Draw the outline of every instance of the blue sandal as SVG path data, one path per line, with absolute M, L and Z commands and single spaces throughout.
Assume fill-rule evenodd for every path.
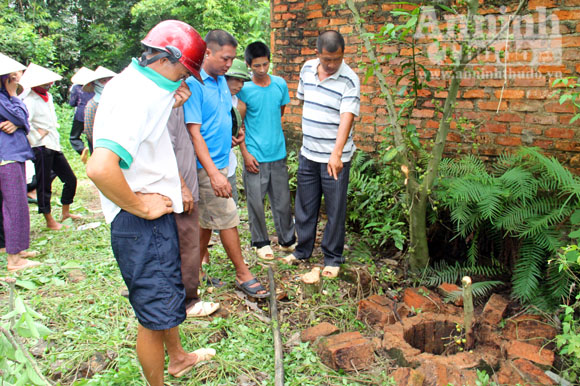
M 243 283 L 238 283 L 236 279 L 235 285 L 237 289 L 241 290 L 243 292 L 247 295 L 259 299 L 269 297 L 269 292 L 260 284 L 257 286 L 252 287 L 255 283 L 259 283 L 257 279 L 253 278 Z M 257 293 L 261 291 L 266 291 L 266 293 Z

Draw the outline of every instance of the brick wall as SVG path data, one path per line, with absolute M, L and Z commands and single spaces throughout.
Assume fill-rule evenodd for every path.
M 455 116 L 445 152 L 451 154 L 457 151 L 474 152 L 485 158 L 494 157 L 505 149 L 514 149 L 520 145 L 541 147 L 548 154 L 556 155 L 561 161 L 576 171 L 580 171 L 580 120 L 569 124 L 575 109 L 570 105 L 560 106 L 551 86 L 553 79 L 560 73 L 564 76 L 577 76 L 580 72 L 580 0 L 530 0 L 523 13 L 526 17 L 512 33 L 520 31 L 521 36 L 510 43 L 506 56 L 498 53 L 505 50 L 505 38 L 495 43 L 496 53 L 489 52 L 472 63 L 479 69 L 478 75 L 462 79 Z M 287 80 L 290 91 L 291 101 L 284 118 L 286 132 L 290 148 L 298 149 L 300 140 L 301 105 L 295 97 L 300 68 L 305 61 L 315 57 L 315 40 L 321 30 L 334 29 L 340 31 L 346 39 L 345 60 L 364 80 L 364 69 L 360 66 L 369 61 L 345 0 L 313 0 L 308 2 L 293 0 L 271 0 L 272 47 L 274 72 Z M 386 110 L 375 78 L 371 77 L 361 85 L 361 113 L 355 124 L 355 140 L 359 149 L 374 152 L 388 130 Z M 425 56 L 424 61 L 435 76 L 429 83 L 429 88 L 422 90 L 424 98 L 414 111 L 413 119 L 423 140 L 432 138 L 438 125 L 433 99 L 444 102 L 448 81 L 441 77 L 441 69 Z M 399 23 L 389 12 L 398 6 L 388 1 L 356 0 L 368 32 L 376 32 L 386 23 Z M 509 3 L 507 9 L 486 5 L 481 1 L 481 15 L 497 22 L 516 7 L 513 2 L 498 2 L 502 4 Z M 393 84 L 400 71 L 400 57 L 389 61 L 386 68 L 394 71 L 387 78 Z M 400 51 L 402 56 L 410 56 L 410 50 L 395 46 L 377 46 L 380 55 Z M 476 124 L 473 129 L 459 129 L 455 123 L 460 116 L 471 120 Z M 509 75 L 502 95 L 504 69 Z M 546 32 L 540 29 L 549 20 Z M 507 68 L 503 65 L 507 57 Z

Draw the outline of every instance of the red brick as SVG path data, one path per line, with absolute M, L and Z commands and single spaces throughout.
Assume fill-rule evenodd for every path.
M 532 142 L 532 146 L 537 147 L 539 147 L 543 149 L 547 149 L 552 147 L 553 143 L 552 141 L 544 140 L 535 140 Z
M 462 289 L 458 286 L 454 284 L 448 283 L 443 283 L 437 287 L 440 293 L 444 296 L 450 293 L 461 290 Z M 462 306 L 463 304 L 463 297 L 461 296 L 456 299 L 457 300 L 453 303 L 458 306 Z
M 527 98 L 530 99 L 545 99 L 549 97 L 552 93 L 553 92 L 547 89 L 538 89 L 536 90 L 528 90 L 527 93 Z
M 286 5 L 277 5 L 273 7 L 273 11 L 274 13 L 285 12 L 288 10 L 288 6 Z
M 493 110 L 493 111 L 497 110 L 499 104 L 499 110 L 507 110 L 507 103 L 506 101 L 502 101 L 500 105 L 499 100 L 497 101 L 479 101 L 477 102 L 477 106 L 482 110 Z
M 557 117 L 553 115 L 550 115 L 546 116 L 534 114 L 535 115 L 528 114 L 525 118 L 525 122 L 527 123 L 545 125 L 549 125 L 556 124 L 557 122 Z
M 509 303 L 508 300 L 497 294 L 493 294 L 488 301 L 485 306 L 482 314 L 482 318 L 483 322 L 492 325 L 496 325 L 502 320 L 506 310 Z M 516 144 L 506 143 L 501 143 L 497 142 L 498 144 L 502 144 L 510 146 L 521 145 L 521 139 L 520 143 Z M 510 139 L 505 142 L 510 142 L 509 140 L 517 139 L 514 137 L 502 137 L 508 139 Z
M 528 8 L 531 9 L 535 9 L 544 7 L 545 8 L 552 8 L 558 6 L 556 5 L 554 0 L 529 0 L 528 4 Z
M 507 132 L 507 125 L 503 124 L 490 123 L 486 123 L 481 127 L 480 132 L 485 133 L 498 133 L 503 134 Z
M 502 87 L 504 84 L 504 80 L 492 79 L 484 79 L 486 80 L 481 80 L 480 85 L 484 87 Z
M 496 121 L 501 122 L 521 122 L 522 120 L 521 116 L 517 114 L 513 113 L 504 113 L 497 115 L 495 118 Z
M 545 136 L 549 138 L 561 138 L 570 139 L 574 137 L 575 132 L 576 131 L 572 129 L 560 128 L 550 128 L 545 131 Z
M 580 47 L 580 37 L 576 36 L 563 36 L 562 39 L 562 46 L 563 48 L 572 47 Z
M 545 65 L 543 66 L 539 66 L 537 70 L 538 70 L 539 73 L 556 73 L 571 74 L 572 72 L 564 65 L 555 66 L 553 65 Z
M 468 90 L 463 93 L 463 98 L 486 98 L 489 96 L 488 95 L 484 90 L 480 89 L 475 89 L 473 90 Z
M 563 125 L 568 125 L 570 124 L 570 120 L 575 116 L 573 115 L 563 115 L 558 118 L 559 123 Z
M 545 105 L 544 108 L 546 112 L 557 113 L 574 113 L 575 111 L 574 106 L 569 103 L 566 103 L 562 105 L 556 102 L 554 103 L 550 103 Z
M 324 17 L 322 11 L 318 10 L 310 12 L 309 11 L 306 15 L 306 18 L 309 19 L 316 19 Z M 327 22 L 328 25 L 328 20 L 326 20 Z
M 554 145 L 557 150 L 569 152 L 572 151 L 580 151 L 580 143 L 576 142 L 559 141 Z
M 497 374 L 498 383 L 504 385 L 514 385 L 518 384 L 525 385 L 557 385 L 557 383 L 552 380 L 539 368 L 529 361 L 522 359 L 518 359 L 514 361 L 505 361 Z
M 433 110 L 419 109 L 414 109 L 412 115 L 413 117 L 420 118 L 433 118 L 434 116 L 434 112 Z
M 473 110 L 474 106 L 473 102 L 471 101 L 460 100 L 456 102 L 456 108 L 459 109 L 466 109 Z
M 522 142 L 521 138 L 517 137 L 497 137 L 495 143 L 499 145 L 506 146 L 521 146 Z
M 536 100 L 532 100 L 534 101 L 526 100 L 528 101 L 520 102 L 513 102 L 515 101 L 510 102 L 510 109 L 514 111 L 523 112 L 532 112 L 541 111 L 542 105 L 543 107 L 543 102 L 539 102 Z
M 393 378 L 397 386 L 423 386 L 425 381 L 425 375 L 419 371 L 406 367 L 401 367 L 396 370 L 390 374 Z
M 324 322 L 314 326 L 306 329 L 301 332 L 301 338 L 302 342 L 314 342 L 317 338 L 327 336 L 335 333 L 339 331 L 337 327 L 327 322 Z
M 528 343 L 515 340 L 515 341 L 508 341 L 505 348 L 509 359 L 515 359 L 519 358 L 526 359 L 539 365 L 551 367 L 554 361 L 554 352 L 545 348 L 536 346 Z
M 557 16 L 560 20 L 580 20 L 580 10 L 557 10 L 553 12 L 553 15 Z
M 441 310 L 443 304 L 439 296 L 431 291 L 429 291 L 426 287 L 422 286 L 418 288 L 409 288 L 405 289 L 403 296 L 403 300 L 406 306 L 410 309 L 421 310 L 424 312 L 437 312 Z
M 317 351 L 323 363 L 335 370 L 343 369 L 347 371 L 366 369 L 370 367 L 374 361 L 374 346 L 371 341 L 365 338 L 358 332 L 348 332 L 322 339 Z
M 499 99 L 501 95 L 504 99 L 520 99 L 524 98 L 525 95 L 524 90 L 505 89 L 503 92 L 503 97 L 501 90 L 498 90 L 494 92 L 495 96 Z

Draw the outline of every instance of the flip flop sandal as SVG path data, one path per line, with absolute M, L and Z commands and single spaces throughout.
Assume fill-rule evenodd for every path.
M 219 303 L 200 301 L 193 306 L 190 310 L 187 310 L 187 318 L 203 317 L 208 316 L 212 314 L 217 311 L 220 307 Z
M 330 266 L 325 266 L 322 272 L 322 276 L 325 278 L 337 278 L 340 271 L 340 267 Z
M 279 259 L 286 264 L 291 265 L 296 265 L 306 260 L 307 259 L 298 259 L 294 254 L 290 254 L 284 258 Z
M 257 256 L 261 259 L 266 260 L 272 260 L 274 259 L 274 255 L 273 251 L 270 246 L 271 245 L 267 245 L 256 249 Z
M 257 286 L 252 287 L 255 283 L 259 283 L 257 279 L 254 278 L 242 283 L 235 282 L 236 287 L 247 295 L 259 299 L 269 297 L 269 292 L 260 284 Z M 260 291 L 266 291 L 266 293 L 257 293 Z
M 205 275 L 202 277 L 202 281 L 206 283 L 207 285 L 212 286 L 216 288 L 220 288 L 224 286 L 226 283 L 217 278 L 209 278 L 209 277 Z
M 287 252 L 291 253 L 294 252 L 297 245 L 297 243 L 294 243 L 288 246 L 284 246 L 280 245 L 280 250 L 283 252 Z
M 181 377 L 190 371 L 194 367 L 198 365 L 203 362 L 209 361 L 212 357 L 216 355 L 216 350 L 212 348 L 201 348 L 191 353 L 196 354 L 198 361 L 193 365 L 187 367 L 175 374 L 172 374 L 172 376 L 177 378 Z

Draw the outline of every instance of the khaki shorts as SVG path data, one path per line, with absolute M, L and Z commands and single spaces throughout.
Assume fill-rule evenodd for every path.
M 239 226 L 239 218 L 235 202 L 232 198 L 217 197 L 211 185 L 210 179 L 204 168 L 198 170 L 199 192 L 199 201 L 198 205 L 199 211 L 199 223 L 201 228 L 217 230 L 230 229 Z M 227 168 L 224 168 L 219 171 L 223 176 L 227 178 Z

